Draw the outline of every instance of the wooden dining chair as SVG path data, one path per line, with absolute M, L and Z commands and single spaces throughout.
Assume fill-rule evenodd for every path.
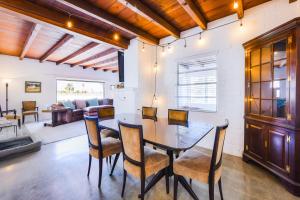
M 38 108 L 36 105 L 36 101 L 23 101 L 22 104 L 22 121 L 23 125 L 25 121 L 25 116 L 32 115 L 34 115 L 35 121 L 39 121 L 39 117 Z
M 209 199 L 212 200 L 214 199 L 214 184 L 218 182 L 221 199 L 223 200 L 223 196 L 221 179 L 222 169 L 222 156 L 224 143 L 226 132 L 228 125 L 228 120 L 227 119 L 225 125 L 219 126 L 216 128 L 216 132 L 214 144 L 213 151 L 211 156 L 206 155 L 197 150 L 193 149 L 184 152 L 182 156 L 175 160 L 173 167 L 174 171 L 174 200 L 178 199 L 177 198 L 177 193 L 178 183 L 179 181 L 182 185 L 195 200 L 198 200 L 198 198 L 184 177 L 197 180 L 203 183 L 207 183 L 209 186 Z
M 85 116 L 84 119 L 85 121 L 88 138 L 89 146 L 89 163 L 87 176 L 89 177 L 91 164 L 92 160 L 92 157 L 99 160 L 99 174 L 98 185 L 99 189 L 101 187 L 102 169 L 103 158 L 106 158 L 113 155 L 116 155 L 114 161 L 111 171 L 110 176 L 112 175 L 116 164 L 120 154 L 122 150 L 120 140 L 111 137 L 107 137 L 103 138 L 100 135 L 100 131 L 98 125 L 99 122 L 98 117 L 92 116 Z
M 100 121 L 111 119 L 113 119 L 115 114 L 115 110 L 114 107 L 110 106 L 112 107 L 106 107 L 100 108 L 98 112 L 98 116 Z M 108 137 L 119 138 L 118 133 L 112 130 L 108 129 L 102 129 L 101 132 L 101 136 L 104 137 Z
M 142 200 L 144 199 L 144 196 L 147 191 L 147 187 L 145 190 L 145 179 L 151 175 L 160 173 L 162 174 L 158 180 L 165 175 L 166 179 L 166 186 L 167 194 L 169 191 L 169 177 L 166 171 L 169 164 L 169 157 L 164 154 L 154 150 L 144 145 L 143 134 L 143 130 L 141 125 L 135 125 L 119 122 L 119 126 L 120 138 L 122 143 L 123 159 L 124 174 L 123 175 L 123 184 L 121 196 L 123 197 L 126 183 L 127 172 L 136 178 L 140 179 L 141 183 L 141 192 L 140 196 Z M 149 184 L 154 180 L 152 179 Z
M 182 123 L 183 122 L 187 123 L 188 121 L 188 117 L 189 111 L 185 110 L 172 109 L 168 109 L 168 120 L 175 123 L 176 122 Z
M 155 107 L 144 107 L 146 106 L 142 107 L 142 115 L 143 119 L 151 119 L 155 121 L 157 121 L 157 108 Z

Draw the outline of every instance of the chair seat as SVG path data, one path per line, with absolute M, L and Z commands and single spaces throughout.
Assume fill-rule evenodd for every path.
M 145 166 L 145 176 L 148 177 L 152 175 L 169 166 L 169 158 L 168 156 L 164 154 L 154 150 L 151 148 L 145 146 L 144 148 Z M 130 174 L 138 178 L 140 178 L 141 173 L 141 169 L 140 167 L 133 164 L 126 160 L 124 162 L 124 169 Z
M 102 138 L 103 156 L 104 158 L 121 152 L 122 150 L 121 144 L 120 140 L 110 137 L 106 137 L 108 138 Z M 98 149 L 89 148 L 89 152 L 92 157 L 99 158 L 98 151 Z
M 21 119 L 21 117 L 17 115 L 16 116 L 14 115 L 5 115 L 4 117 L 8 120 L 12 120 L 16 119 L 17 120 Z
M 118 138 L 118 133 L 114 131 L 107 129 L 102 129 L 100 133 L 101 137 L 104 138 L 110 137 L 117 138 Z
M 35 111 L 25 111 L 21 113 L 24 115 L 30 115 L 37 114 L 39 112 Z
M 200 151 L 193 149 L 192 149 L 183 153 L 179 158 L 175 160 L 173 167 L 174 171 L 175 174 L 193 179 L 197 180 L 204 183 L 208 183 L 209 174 L 211 161 L 211 157 L 200 152 Z M 215 173 L 215 184 L 220 179 L 221 175 L 221 166 Z

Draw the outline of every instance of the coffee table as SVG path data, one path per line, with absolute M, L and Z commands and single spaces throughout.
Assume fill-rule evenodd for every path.
M 7 128 L 12 127 L 14 128 L 14 133 L 16 133 L 16 138 L 17 136 L 18 123 L 17 120 L 8 120 L 5 118 L 0 118 L 0 132 L 1 132 L 3 128 Z
M 42 112 L 47 113 L 51 113 L 52 117 L 52 121 L 49 123 L 44 123 L 44 126 L 48 126 L 53 127 L 60 125 L 65 124 L 67 123 L 66 119 L 67 117 L 67 113 L 69 109 L 65 108 L 60 108 L 58 109 L 50 109 L 42 110 Z

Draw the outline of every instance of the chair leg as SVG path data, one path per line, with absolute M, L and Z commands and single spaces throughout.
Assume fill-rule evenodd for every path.
M 176 200 L 177 200 L 177 196 L 178 186 L 178 176 L 174 174 L 174 192 L 173 196 L 174 194 L 173 199 Z
M 109 156 L 109 163 L 111 166 L 111 160 L 112 156 Z
M 214 200 L 214 183 L 211 183 L 210 181 L 209 186 L 209 200 Z
M 126 182 L 127 172 L 125 169 L 123 172 L 123 183 L 121 197 L 125 196 L 124 195 L 125 188 Z
M 37 112 L 37 122 L 39 122 L 39 114 Z
M 192 179 L 190 177 L 190 181 L 188 182 L 190 182 L 190 186 L 192 186 Z
M 188 183 L 184 177 L 182 176 L 178 176 L 178 179 L 182 186 L 184 187 L 194 200 L 199 200 L 199 199 Z
M 113 165 L 111 171 L 110 176 L 112 176 L 113 172 L 119 157 L 120 153 L 119 153 L 117 154 L 116 154 Z
M 99 158 L 99 175 L 98 184 L 98 188 L 102 187 L 101 186 L 102 172 L 102 158 Z
M 21 128 L 21 119 L 18 119 L 18 127 Z
M 219 189 L 221 200 L 223 200 L 223 196 L 222 187 L 221 177 L 220 180 L 218 182 Z
M 23 115 L 22 118 L 22 124 L 24 124 L 25 120 L 25 115 Z
M 168 170 L 166 167 L 165 171 L 165 175 L 166 187 L 166 193 L 169 194 L 169 177 Z
M 145 174 L 142 174 L 141 177 L 141 200 L 144 200 L 144 198 L 145 192 L 144 194 L 145 190 Z
M 35 123 L 37 121 L 36 114 L 34 114 Z
M 91 155 L 89 155 L 89 163 L 87 176 L 89 177 L 91 165 L 92 159 Z

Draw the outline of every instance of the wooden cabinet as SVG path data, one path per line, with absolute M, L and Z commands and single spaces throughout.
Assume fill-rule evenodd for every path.
M 294 194 L 300 196 L 300 102 L 300 18 L 296 18 L 244 44 L 246 58 L 245 73 L 245 141 L 243 158 L 247 161 L 254 161 L 272 172 L 280 178 L 288 190 Z

